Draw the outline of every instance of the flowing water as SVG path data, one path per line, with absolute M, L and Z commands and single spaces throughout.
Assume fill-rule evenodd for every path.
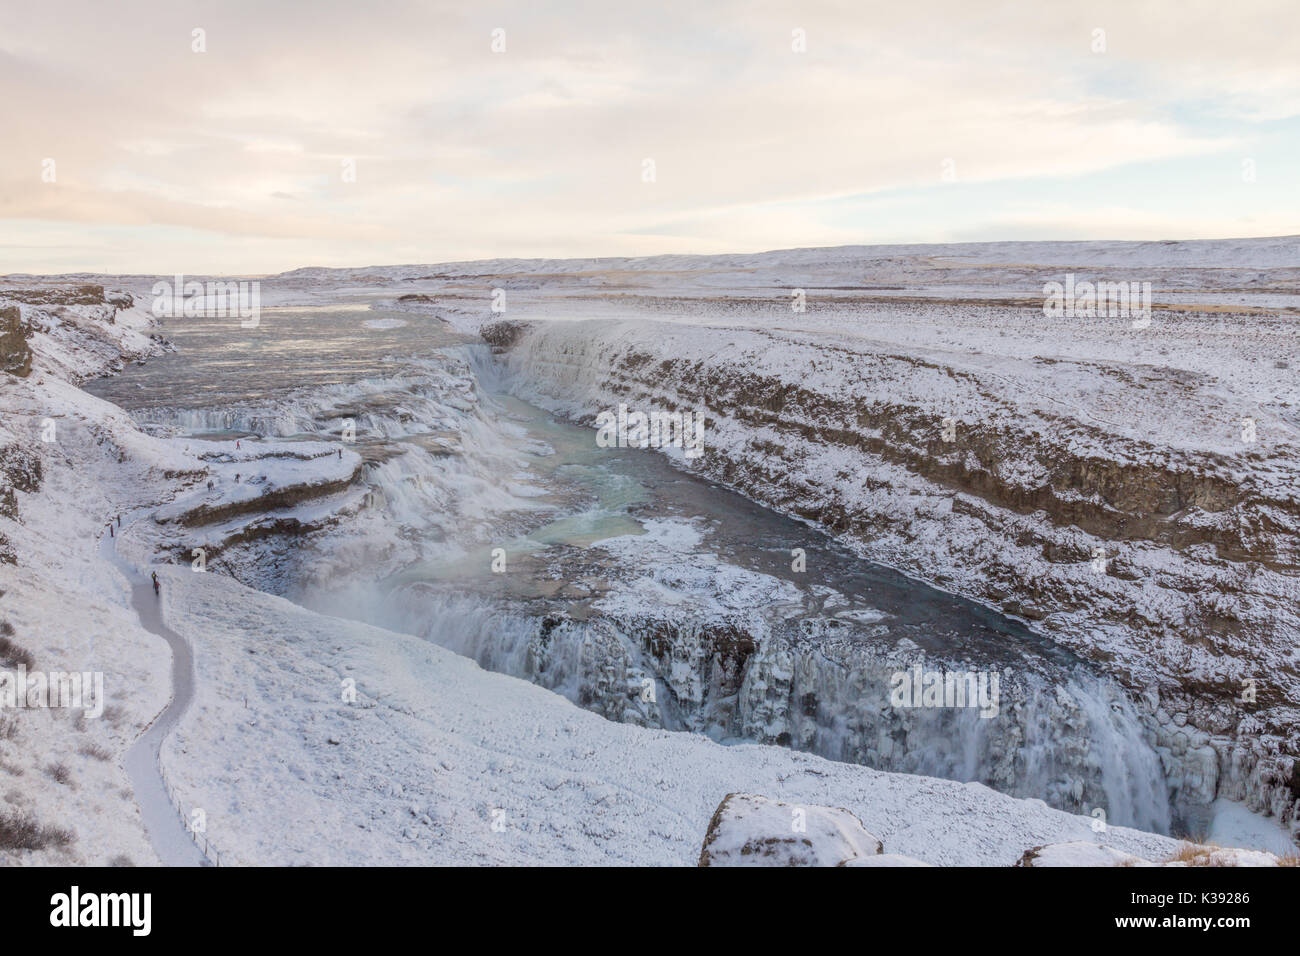
M 535 681 L 613 719 L 709 734 L 718 740 L 774 742 L 876 767 L 977 781 L 1081 813 L 1104 812 L 1108 821 L 1168 832 L 1171 815 L 1161 769 L 1138 714 L 1124 692 L 1022 623 L 859 558 L 827 535 L 681 470 L 655 451 L 598 447 L 592 430 L 560 421 L 511 395 L 485 346 L 424 315 L 344 307 L 264 310 L 259 328 L 243 330 L 235 319 L 173 319 L 163 329 L 178 351 L 87 387 L 156 429 L 204 440 L 340 437 L 351 422 L 372 494 L 361 516 L 298 543 L 300 557 L 253 581 L 319 610 L 422 635 L 496 669 Z M 998 713 L 984 716 L 972 706 L 898 707 L 891 697 L 897 677 L 916 669 L 998 676 Z M 248 561 L 261 568 L 267 555 L 252 552 Z

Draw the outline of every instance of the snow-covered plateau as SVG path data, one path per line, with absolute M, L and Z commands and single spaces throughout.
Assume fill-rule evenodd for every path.
M 178 832 L 223 864 L 691 864 L 729 860 L 857 865 L 1116 865 L 1276 862 L 1274 855 L 1188 853 L 1171 834 L 1288 855 L 1300 830 L 1300 484 L 1300 240 L 1283 239 L 1177 243 L 1042 243 L 795 250 L 751 256 L 489 262 L 293 272 L 263 279 L 261 330 L 241 334 L 238 321 L 158 323 L 148 312 L 152 276 L 0 279 L 0 669 L 103 674 L 103 707 L 0 709 L 0 861 L 23 863 L 176 862 Z M 598 449 L 592 424 L 616 408 L 704 413 L 704 454 Z M 916 668 L 997 677 L 994 711 L 891 706 L 890 677 Z M 1076 281 L 1153 283 L 1151 319 L 1045 315 L 1043 288 Z M 162 811 L 140 794 L 138 737 L 157 718 L 164 732 L 158 757 L 144 762 L 171 804 Z M 193 673 L 178 685 L 166 633 L 185 643 Z M 803 821 L 815 851 L 787 854 L 790 819 Z M 294 344 L 276 353 L 275 330 L 288 328 Z

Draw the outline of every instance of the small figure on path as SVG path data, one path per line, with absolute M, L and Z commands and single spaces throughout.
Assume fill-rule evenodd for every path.
M 156 571 L 152 573 L 152 582 L 156 597 L 160 595 L 160 583 Z

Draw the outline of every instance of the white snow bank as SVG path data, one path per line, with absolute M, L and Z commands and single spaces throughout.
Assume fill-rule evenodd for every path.
M 1097 867 L 1122 866 L 1153 866 L 1151 862 L 1136 855 L 1118 850 L 1111 846 L 1084 841 L 1073 841 L 1065 843 L 1041 846 L 1027 851 L 1016 866 L 1040 868 L 1088 866 Z
M 1276 867 L 1282 864 L 1278 856 L 1264 851 L 1230 848 L 1184 843 L 1174 853 L 1143 857 L 1120 850 L 1112 846 L 1083 841 L 1070 842 L 1035 847 L 1025 853 L 1016 866 L 1039 868 L 1049 867 L 1099 866 L 1166 867 Z
M 879 854 L 874 856 L 858 857 L 846 861 L 840 865 L 847 867 L 927 867 L 931 865 L 910 857 L 897 854 Z

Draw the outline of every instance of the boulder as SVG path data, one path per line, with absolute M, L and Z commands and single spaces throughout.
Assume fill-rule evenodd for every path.
M 724 798 L 714 813 L 705 836 L 698 866 L 835 866 L 882 854 L 883 842 L 866 830 L 856 816 L 846 809 L 821 806 L 790 804 L 753 794 L 731 793 Z

